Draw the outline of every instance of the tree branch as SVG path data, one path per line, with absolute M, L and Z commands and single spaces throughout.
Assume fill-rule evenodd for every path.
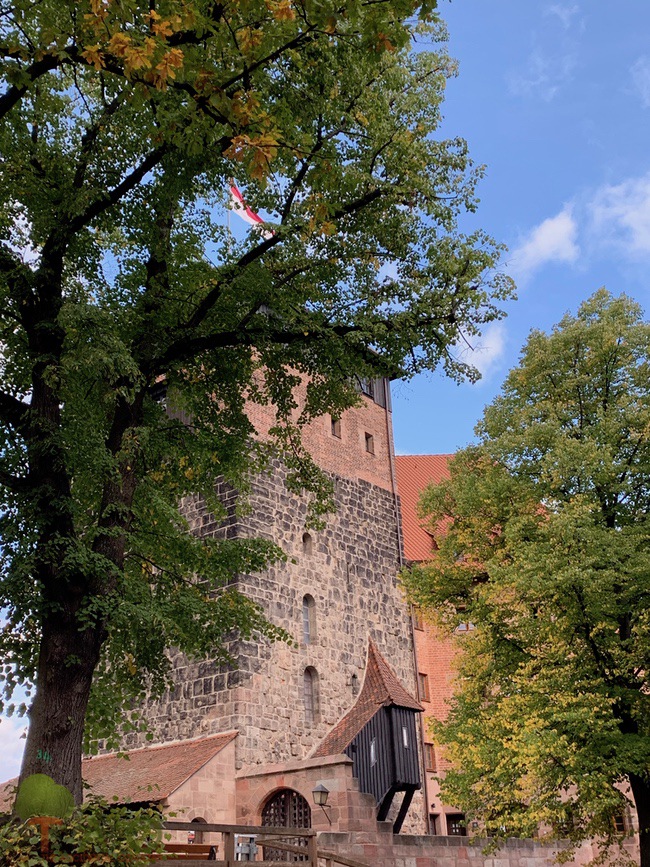
M 12 427 L 17 430 L 26 425 L 28 418 L 28 413 L 31 407 L 12 395 L 5 392 L 0 391 L 0 419 L 4 423 Z
M 0 119 L 2 119 L 22 98 L 29 89 L 30 85 L 40 77 L 50 71 L 61 65 L 61 59 L 52 55 L 48 55 L 42 59 L 31 64 L 24 72 L 30 77 L 30 83 L 26 85 L 10 87 L 5 94 L 0 97 Z

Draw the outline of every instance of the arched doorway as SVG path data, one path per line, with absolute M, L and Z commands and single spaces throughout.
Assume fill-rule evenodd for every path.
M 273 794 L 266 803 L 262 811 L 262 826 L 311 828 L 311 812 L 308 802 L 299 792 L 291 789 L 281 789 Z M 264 847 L 264 859 L 289 862 L 306 861 L 308 857 L 295 853 Z M 306 840 L 302 838 L 288 838 L 282 841 L 295 846 L 306 845 Z

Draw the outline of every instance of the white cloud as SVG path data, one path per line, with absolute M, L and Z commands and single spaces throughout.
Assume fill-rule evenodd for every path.
M 565 30 L 569 28 L 571 25 L 573 17 L 579 12 L 579 7 L 576 3 L 571 5 L 560 3 L 555 3 L 550 5 L 544 10 L 544 14 L 557 16 Z
M 548 218 L 532 229 L 511 253 L 510 269 L 519 280 L 525 279 L 541 267 L 548 263 L 560 263 L 573 264 L 581 254 L 577 242 L 577 225 L 571 205 L 567 205 L 556 216 Z
M 650 57 L 644 55 L 637 59 L 630 69 L 633 84 L 640 98 L 644 108 L 650 108 Z
M 473 350 L 468 360 L 481 372 L 483 378 L 487 378 L 497 367 L 505 352 L 506 340 L 506 328 L 502 322 L 495 322 L 487 326 Z
M 650 254 L 650 172 L 643 176 L 629 179 L 617 185 L 606 185 L 596 192 L 589 205 L 591 216 L 591 233 L 599 244 L 609 243 L 632 258 L 644 257 Z
M 558 56 L 554 56 L 544 53 L 538 49 L 534 49 L 528 59 L 526 69 L 520 72 L 511 72 L 508 77 L 509 90 L 514 96 L 531 97 L 535 96 L 547 102 L 551 102 L 563 85 L 570 79 L 576 64 L 576 58 L 573 52 Z
M 13 716 L 10 718 L 0 717 L 0 782 L 4 782 L 18 775 L 20 768 L 25 741 L 21 736 L 27 728 L 27 719 Z

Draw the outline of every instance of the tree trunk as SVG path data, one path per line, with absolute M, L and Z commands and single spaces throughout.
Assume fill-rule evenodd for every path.
M 630 774 L 629 779 L 636 806 L 639 828 L 640 867 L 650 867 L 650 778 Z
M 97 626 L 81 631 L 77 618 L 69 612 L 59 611 L 51 614 L 44 620 L 38 667 L 36 694 L 29 714 L 30 720 L 20 779 L 35 773 L 44 773 L 69 789 L 78 805 L 82 802 L 83 794 L 81 771 L 81 760 L 85 717 L 94 673 L 105 636 L 104 630 Z

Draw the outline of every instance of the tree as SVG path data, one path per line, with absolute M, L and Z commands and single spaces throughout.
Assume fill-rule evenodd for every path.
M 440 545 L 435 558 L 405 579 L 415 600 L 435 611 L 449 628 L 469 619 L 478 629 L 463 642 L 457 691 L 448 721 L 436 730 L 454 765 L 443 783 L 448 798 L 484 821 L 489 833 L 532 836 L 539 826 L 575 840 L 598 835 L 608 844 L 615 836 L 614 818 L 627 807 L 627 785 L 633 793 L 640 824 L 641 864 L 650 865 L 650 517 L 650 329 L 637 305 L 624 296 L 615 299 L 602 288 L 549 334 L 533 330 L 524 348 L 519 366 L 509 373 L 499 397 L 487 408 L 477 429 L 479 444 L 460 451 L 450 463 L 451 479 L 424 493 L 420 506 Z
M 200 492 L 219 516 L 212 483 L 219 474 L 240 487 L 274 447 L 314 497 L 315 512 L 327 508 L 326 485 L 300 447 L 300 427 L 324 412 L 338 414 L 358 400 L 350 378 L 402 371 L 406 376 L 441 363 L 454 377 L 475 374 L 454 357 L 454 342 L 500 316 L 499 304 L 511 291 L 508 281 L 493 272 L 500 250 L 480 232 L 466 238 L 457 229 L 458 214 L 475 208 L 474 188 L 482 170 L 472 167 L 463 141 L 435 139 L 445 79 L 455 70 L 442 49 L 409 53 L 413 38 L 441 39 L 433 2 L 334 0 L 150 0 L 19 0 L 2 8 L 0 39 L 2 89 L 0 94 L 1 192 L 0 298 L 3 362 L 0 370 L 2 571 L 1 598 L 7 617 L 0 639 L 7 702 L 17 683 L 36 684 L 21 776 L 45 771 L 81 798 L 80 761 L 85 719 L 90 740 L 115 729 L 125 703 L 165 684 L 165 647 L 214 656 L 231 629 L 277 635 L 258 609 L 226 588 L 236 572 L 255 570 L 282 553 L 263 541 L 196 540 L 178 512 L 183 495 Z M 225 228 L 225 190 L 234 175 L 254 208 L 266 210 L 270 226 L 237 242 Z M 278 419 L 269 439 L 257 439 L 245 407 L 252 402 L 273 405 Z M 306 401 L 297 408 L 295 388 L 307 380 Z

